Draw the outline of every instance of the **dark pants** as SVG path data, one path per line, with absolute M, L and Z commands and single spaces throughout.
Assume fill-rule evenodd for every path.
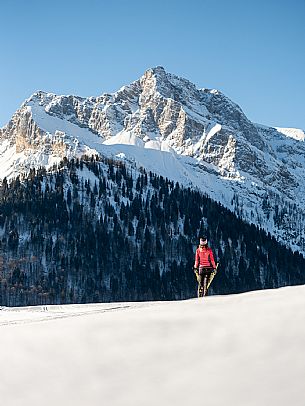
M 207 285 L 210 277 L 213 270 L 213 268 L 201 268 L 200 267 L 199 272 L 197 275 L 198 287 L 198 291 L 201 289 L 203 289 L 203 296 L 206 296 L 208 291 L 207 290 Z

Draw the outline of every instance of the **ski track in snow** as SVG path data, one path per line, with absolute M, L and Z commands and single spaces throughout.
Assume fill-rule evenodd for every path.
M 72 311 L 66 313 L 63 305 L 62 308 L 63 308 L 62 312 L 54 310 L 52 305 L 47 305 L 43 306 L 37 306 L 37 310 L 36 308 L 25 310 L 25 308 L 9 308 L 7 307 L 1 308 L 2 314 L 6 312 L 7 320 L 2 321 L 4 317 L 0 317 L 0 326 L 13 325 L 20 324 L 33 323 L 52 320 L 57 319 L 61 319 L 69 317 L 75 317 L 98 313 L 102 313 L 106 312 L 120 310 L 129 309 L 133 306 L 128 305 L 116 306 L 113 307 L 90 310 L 85 310 L 78 312 Z M 18 315 L 23 315 L 23 318 L 13 318 Z M 29 312 L 31 314 L 23 313 L 25 312 Z
M 125 310 L 134 310 L 132 309 L 154 306 L 159 303 L 166 303 L 164 302 L 126 302 L 122 303 L 116 302 L 110 303 L 101 303 L 79 304 L 57 305 L 45 305 L 13 307 L 0 307 L 0 327 L 10 325 L 34 323 L 48 321 L 58 319 L 63 319 L 73 317 L 86 316 L 94 314 L 100 314 L 110 312 Z

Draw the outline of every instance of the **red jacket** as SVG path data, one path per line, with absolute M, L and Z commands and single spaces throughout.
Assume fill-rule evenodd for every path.
M 206 247 L 200 248 L 199 246 L 196 251 L 195 258 L 195 262 L 194 267 L 197 268 L 201 267 L 208 268 L 216 268 L 216 266 L 214 258 L 213 253 L 210 247 Z

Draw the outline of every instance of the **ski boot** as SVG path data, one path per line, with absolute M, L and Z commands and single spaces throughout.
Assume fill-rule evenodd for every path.
M 202 285 L 201 287 L 199 284 L 198 289 L 198 298 L 203 297 L 204 293 L 204 289 Z

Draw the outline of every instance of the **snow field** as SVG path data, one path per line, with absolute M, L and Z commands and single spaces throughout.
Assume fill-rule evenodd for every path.
M 120 406 L 186 404 L 250 406 L 265 405 L 304 405 L 304 392 L 303 385 L 305 374 L 304 339 L 305 287 L 301 286 L 226 296 L 214 296 L 207 298 L 173 302 L 117 303 L 16 308 L 4 308 L 0 311 L 1 335 L 0 361 L 4 371 L 0 384 L 1 397 L 4 405 L 101 405 Z

